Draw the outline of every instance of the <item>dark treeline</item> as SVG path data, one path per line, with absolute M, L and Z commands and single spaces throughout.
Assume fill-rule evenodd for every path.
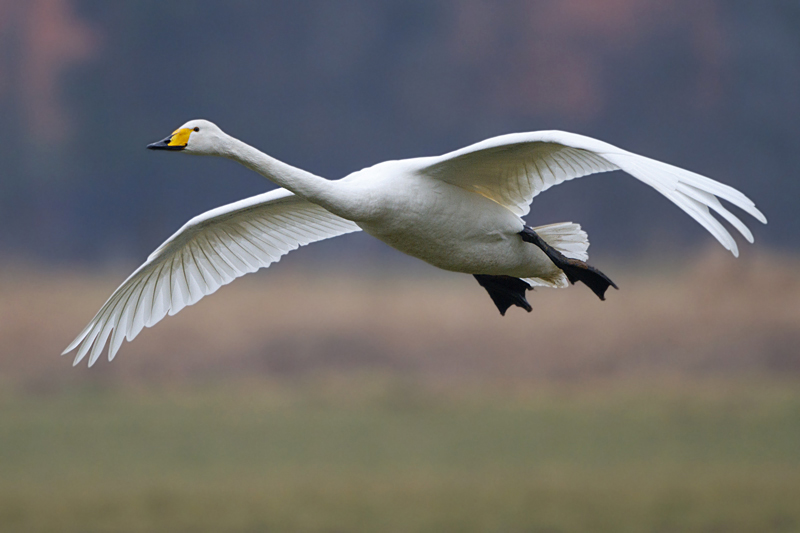
M 340 2 L 64 1 L 59 15 L 0 2 L 0 74 L 0 223 L 0 249 L 5 256 L 57 262 L 141 259 L 190 217 L 212 207 L 272 188 L 272 184 L 227 161 L 146 152 L 143 148 L 192 118 L 204 118 L 278 158 L 332 179 L 383 160 L 442 153 L 496 134 L 542 129 L 563 129 L 595 136 L 625 148 L 698 171 L 744 190 L 769 217 L 770 226 L 751 224 L 759 244 L 793 250 L 800 244 L 800 221 L 795 203 L 800 196 L 800 7 L 792 2 L 670 2 L 667 7 L 636 0 L 609 3 L 509 1 L 505 2 L 359 1 Z M 618 173 L 565 184 L 535 199 L 530 221 L 535 224 L 569 220 L 581 222 L 591 235 L 594 253 L 655 252 L 713 240 L 703 229 L 652 190 Z M 55 16 L 84 46 L 68 48 L 49 63 L 35 54 L 39 42 L 48 43 L 49 26 L 34 19 Z M 338 245 L 320 244 L 320 254 L 387 253 L 383 246 L 364 236 L 349 236 Z M 54 71 L 55 112 L 40 103 L 49 68 Z

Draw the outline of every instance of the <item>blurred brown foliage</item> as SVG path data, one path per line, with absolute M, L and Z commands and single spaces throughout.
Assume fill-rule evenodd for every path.
M 800 261 L 795 257 L 748 253 L 738 260 L 716 250 L 696 258 L 690 267 L 666 267 L 658 261 L 634 267 L 601 265 L 622 288 L 602 303 L 581 285 L 564 290 L 538 290 L 528 296 L 535 309 L 529 314 L 515 308 L 502 318 L 485 293 L 470 276 L 449 274 L 421 277 L 363 272 L 355 273 L 281 270 L 248 276 L 143 332 L 132 344 L 125 343 L 113 364 L 103 358 L 93 367 L 68 368 L 74 353 L 59 360 L 58 354 L 81 329 L 122 277 L 7 269 L 0 279 L 0 372 L 3 380 L 38 389 L 85 381 L 138 383 L 254 376 L 279 377 L 342 372 L 386 372 L 438 379 L 557 380 L 636 376 L 711 376 L 796 375 L 800 370 Z

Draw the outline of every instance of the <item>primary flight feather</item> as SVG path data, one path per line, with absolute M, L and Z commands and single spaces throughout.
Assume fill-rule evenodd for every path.
M 658 190 L 701 224 L 727 249 L 738 256 L 736 241 L 710 210 L 714 210 L 752 243 L 753 235 L 744 224 L 718 201 L 722 198 L 766 224 L 766 218 L 744 194 L 728 186 L 691 172 L 623 150 L 592 138 L 559 131 L 546 131 L 503 135 L 439 156 L 384 162 L 336 180 L 328 180 L 276 160 L 225 133 L 210 121 L 194 120 L 147 148 L 226 157 L 237 161 L 283 187 L 197 215 L 169 238 L 118 288 L 63 353 L 78 349 L 74 365 L 88 355 L 90 366 L 95 363 L 108 342 L 108 358 L 112 361 L 124 339 L 131 340 L 145 327 L 149 327 L 243 275 L 268 266 L 299 246 L 359 230 L 363 230 L 405 253 L 445 270 L 473 274 L 503 315 L 512 304 L 531 311 L 524 292 L 534 286 L 563 287 L 581 280 L 603 300 L 606 289 L 614 284 L 605 274 L 585 263 L 588 239 L 578 224 L 564 223 L 529 229 L 522 219 L 536 195 L 564 181 L 600 172 L 622 170 Z

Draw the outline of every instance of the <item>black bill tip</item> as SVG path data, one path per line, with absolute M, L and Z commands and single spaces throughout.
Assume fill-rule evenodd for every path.
M 169 144 L 173 136 L 169 136 L 162 140 L 148 145 L 146 148 L 152 150 L 161 150 L 178 151 L 183 150 L 186 146 L 174 145 Z

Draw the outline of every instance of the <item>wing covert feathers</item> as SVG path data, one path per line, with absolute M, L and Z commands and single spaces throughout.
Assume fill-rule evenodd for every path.
M 79 347 L 74 362 L 75 366 L 89 354 L 89 366 L 95 363 L 109 339 L 108 359 L 113 359 L 123 341 L 135 338 L 143 328 L 152 326 L 168 314 L 172 315 L 239 277 L 275 262 L 290 251 L 309 243 L 360 230 L 357 225 L 299 197 L 284 189 L 273 191 L 211 210 L 191 220 L 157 249 L 110 297 L 86 327 L 65 350 L 65 354 Z

